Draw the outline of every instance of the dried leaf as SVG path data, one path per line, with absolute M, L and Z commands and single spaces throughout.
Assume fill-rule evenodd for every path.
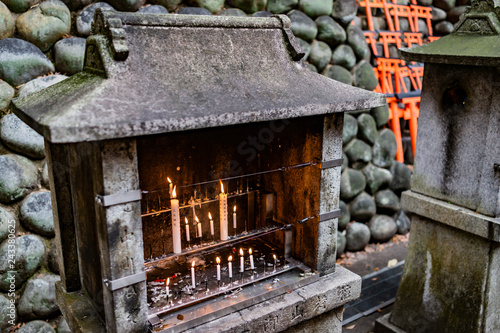
M 346 329 L 349 330 L 353 329 L 356 325 L 350 325 L 352 326 L 347 326 Z

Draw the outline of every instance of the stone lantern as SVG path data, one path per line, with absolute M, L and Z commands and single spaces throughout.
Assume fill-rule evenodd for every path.
M 495 1 L 472 1 L 472 5 L 462 17 L 451 34 L 429 44 L 409 49 L 401 49 L 401 55 L 405 60 L 425 63 L 416 155 L 411 191 L 403 193 L 402 206 L 412 214 L 412 228 L 406 261 L 393 312 L 377 321 L 377 332 L 500 332 L 500 96 L 500 9 Z

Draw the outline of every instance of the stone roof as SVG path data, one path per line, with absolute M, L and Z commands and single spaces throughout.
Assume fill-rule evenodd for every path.
M 303 54 L 290 29 L 290 22 L 287 17 L 281 15 L 270 18 L 254 18 L 124 13 L 97 10 L 92 34 L 87 41 L 84 71 L 39 92 L 14 100 L 14 112 L 50 142 L 61 143 L 102 140 L 255 122 L 317 115 L 376 107 L 385 104 L 385 96 L 346 85 L 310 71 L 302 60 Z

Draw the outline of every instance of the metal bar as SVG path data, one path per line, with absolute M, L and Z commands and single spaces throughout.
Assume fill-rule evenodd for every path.
M 105 207 L 133 202 L 141 200 L 141 190 L 134 190 L 128 192 L 109 195 L 104 196 L 100 195 L 96 195 L 96 202 L 102 206 Z
M 146 281 L 146 272 L 141 272 L 136 274 L 127 276 L 119 279 L 114 280 L 110 280 L 104 279 L 104 283 L 109 290 L 112 291 L 120 289 L 140 282 Z
M 319 217 L 319 222 L 321 222 L 326 221 L 331 219 L 340 217 L 341 213 L 340 209 L 338 209 L 336 210 L 328 213 L 320 214 Z
M 323 161 L 321 165 L 321 169 L 327 169 L 339 166 L 341 166 L 344 160 L 343 158 L 339 158 L 341 159 L 336 159 L 327 161 Z

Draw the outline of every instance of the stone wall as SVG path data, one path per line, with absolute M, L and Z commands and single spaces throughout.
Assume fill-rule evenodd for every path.
M 342 82 L 373 91 L 377 84 L 370 62 L 371 54 L 361 30 L 363 24 L 362 15 L 356 18 L 357 10 L 355 0 L 150 0 L 108 0 L 104 2 L 89 0 L 2 0 L 0 7 L 0 329 L 11 328 L 10 321 L 8 270 L 16 270 L 15 295 L 16 308 L 14 321 L 20 332 L 67 332 L 68 328 L 55 304 L 54 283 L 59 279 L 55 256 L 54 231 L 43 139 L 9 111 L 12 97 L 26 95 L 56 83 L 82 70 L 85 42 L 90 32 L 92 18 L 96 8 L 153 13 L 172 13 L 209 15 L 268 16 L 274 13 L 284 13 L 290 17 L 293 31 L 306 53 L 306 58 L 310 69 Z M 395 144 L 394 136 L 385 126 L 388 120 L 388 108 L 379 108 L 345 116 L 344 153 L 345 161 L 342 176 L 342 216 L 338 226 L 343 231 L 352 220 L 346 235 L 339 233 L 340 254 L 346 237 L 348 250 L 361 250 L 371 238 L 376 241 L 385 241 L 396 231 L 407 232 L 407 218 L 399 209 L 399 193 L 409 186 L 409 169 L 394 160 Z M 446 18 L 453 23 L 456 15 L 455 0 L 433 0 L 436 6 L 449 12 L 437 11 L 436 22 L 442 22 Z M 16 263 L 14 268 L 8 267 L 9 245 L 8 239 L 11 220 L 16 226 Z

